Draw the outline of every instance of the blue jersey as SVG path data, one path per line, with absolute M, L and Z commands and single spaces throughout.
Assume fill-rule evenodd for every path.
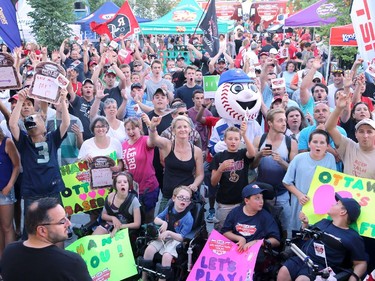
M 62 180 L 58 163 L 57 151 L 66 135 L 63 137 L 60 136 L 60 128 L 47 134 L 44 142 L 33 143 L 30 137 L 24 131 L 20 131 L 19 141 L 14 140 L 21 157 L 21 161 L 23 168 L 23 178 L 21 192 L 22 196 L 25 198 L 36 196 L 46 196 L 58 193 L 64 190 L 64 184 Z

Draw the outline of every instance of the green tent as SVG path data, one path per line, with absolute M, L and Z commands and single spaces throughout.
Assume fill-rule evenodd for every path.
M 195 0 L 182 0 L 174 9 L 161 18 L 151 22 L 139 23 L 142 33 L 147 34 L 193 34 L 195 30 L 197 34 L 202 34 L 202 30 L 198 27 L 196 30 L 196 28 L 199 22 L 204 11 L 197 3 Z M 218 20 L 219 33 L 226 34 L 234 29 L 235 21 L 226 21 Z

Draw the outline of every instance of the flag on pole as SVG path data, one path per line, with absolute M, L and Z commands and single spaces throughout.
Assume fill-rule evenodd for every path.
M 128 1 L 125 1 L 119 10 L 114 16 L 114 17 L 107 21 L 103 23 L 99 24 L 94 21 L 90 23 L 90 29 L 100 35 L 107 34 L 111 40 L 112 40 L 118 37 L 122 34 L 127 38 L 135 33 L 139 33 L 140 31 L 139 25 L 129 5 Z
M 200 30 L 201 28 L 203 32 L 203 46 L 205 50 L 209 53 L 211 57 L 213 57 L 218 53 L 219 49 L 219 37 L 217 19 L 215 3 L 215 0 L 211 0 L 205 15 L 199 26 Z
M 12 50 L 16 47 L 21 46 L 21 41 L 20 34 L 16 18 L 16 11 L 14 6 L 11 0 L 0 0 L 0 36 L 8 47 Z

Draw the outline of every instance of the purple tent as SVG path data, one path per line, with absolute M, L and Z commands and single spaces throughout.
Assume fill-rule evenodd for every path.
M 326 4 L 327 0 L 321 0 L 316 3 L 304 9 L 289 17 L 285 21 L 285 26 L 288 27 L 321 27 L 319 26 L 330 24 L 336 21 L 336 17 L 326 17 L 332 15 L 337 11 L 333 3 L 327 3 Z

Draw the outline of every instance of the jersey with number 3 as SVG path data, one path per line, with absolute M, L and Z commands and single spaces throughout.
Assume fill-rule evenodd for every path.
M 62 180 L 57 159 L 57 151 L 66 135 L 61 139 L 59 127 L 58 129 L 47 134 L 44 142 L 33 143 L 30 137 L 22 130 L 20 132 L 19 141 L 14 141 L 21 156 L 21 161 L 23 168 L 23 176 L 21 192 L 23 197 L 44 196 L 52 195 L 61 192 L 64 188 L 64 184 Z

